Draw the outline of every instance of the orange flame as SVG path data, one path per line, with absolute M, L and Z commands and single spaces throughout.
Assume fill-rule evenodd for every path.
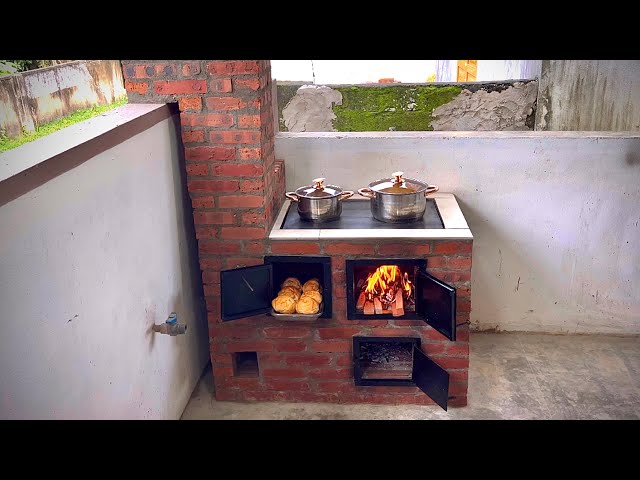
M 411 296 L 413 289 L 412 283 L 408 277 L 408 273 L 402 273 L 397 265 L 382 265 L 367 277 L 365 291 L 367 298 L 371 300 L 375 296 L 381 296 L 390 292 L 394 294 L 398 288 L 402 288 L 406 299 Z
M 403 282 L 403 287 L 405 291 L 405 294 L 407 298 L 411 295 L 412 291 L 412 283 L 409 281 L 407 272 L 404 273 Z

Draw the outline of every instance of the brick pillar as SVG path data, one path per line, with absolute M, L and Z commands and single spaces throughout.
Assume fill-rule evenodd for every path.
M 220 321 L 220 270 L 262 263 L 269 229 L 282 201 L 284 190 L 284 164 L 275 161 L 270 64 L 269 60 L 132 61 L 121 61 L 130 103 L 166 103 L 177 102 L 179 106 L 188 181 L 199 248 L 200 264 L 210 326 Z

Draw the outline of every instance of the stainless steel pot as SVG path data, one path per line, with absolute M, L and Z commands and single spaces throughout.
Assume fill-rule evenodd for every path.
M 298 188 L 295 192 L 286 192 L 284 196 L 297 203 L 298 212 L 302 220 L 320 223 L 336 220 L 340 217 L 342 210 L 341 202 L 346 199 L 354 195 L 354 191 L 345 191 L 340 187 L 333 185 L 324 185 L 325 178 L 315 178 L 312 185 Z
M 392 173 L 392 178 L 381 179 L 369 184 L 368 188 L 362 188 L 358 190 L 359 194 L 371 200 L 370 205 L 372 214 L 375 219 L 388 223 L 408 223 L 419 220 L 423 217 L 426 207 L 426 196 L 439 190 L 439 186 L 424 183 L 417 180 L 403 178 L 403 172 Z

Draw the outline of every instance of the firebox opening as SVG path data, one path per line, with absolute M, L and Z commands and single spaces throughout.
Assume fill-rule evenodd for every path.
M 426 260 L 394 259 L 369 259 L 365 260 L 348 260 L 346 265 L 348 297 L 348 318 L 355 319 L 400 318 L 407 319 L 416 318 L 416 274 L 419 268 L 425 268 Z
M 355 292 L 357 296 L 356 311 L 368 315 L 390 314 L 394 316 L 402 316 L 407 312 L 415 312 L 415 274 L 414 269 L 403 269 L 395 264 L 385 264 L 377 266 L 355 266 L 354 271 Z
M 387 385 L 408 386 L 414 385 L 413 377 L 414 358 L 413 360 L 414 345 L 420 347 L 420 339 L 416 337 L 368 337 L 354 336 L 353 340 L 354 364 L 354 379 L 357 386 Z
M 257 352 L 237 352 L 233 354 L 233 366 L 234 376 L 241 377 L 259 377 L 259 372 L 257 356 Z

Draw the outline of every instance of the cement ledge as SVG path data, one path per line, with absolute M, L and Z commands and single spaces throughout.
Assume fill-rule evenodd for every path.
M 597 139 L 618 138 L 640 138 L 640 132 L 633 131 L 621 132 L 597 131 L 390 131 L 386 132 L 276 132 L 276 139 L 295 139 L 299 138 L 314 139 L 348 139 L 361 138 L 390 139 L 407 138 L 427 140 L 449 138 L 476 138 L 497 139 L 540 138 L 584 139 L 589 138 Z
M 5 204 L 41 184 L 73 168 L 99 153 L 112 147 L 152 126 L 176 113 L 175 108 L 168 104 L 127 104 L 98 116 L 68 127 L 8 151 L 0 154 L 0 206 Z

